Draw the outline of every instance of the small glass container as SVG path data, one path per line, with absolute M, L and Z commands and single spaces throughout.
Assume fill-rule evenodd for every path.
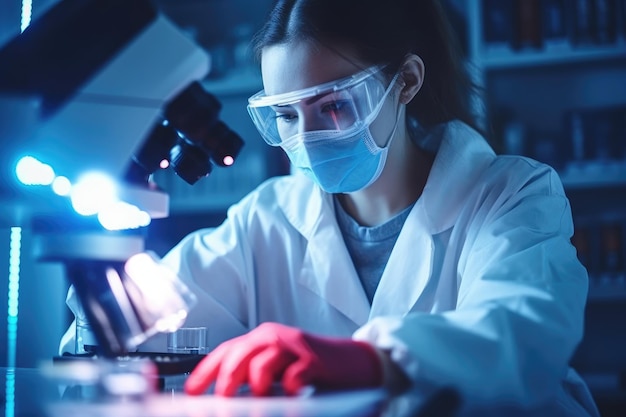
M 207 327 L 183 327 L 172 333 L 168 333 L 167 338 L 167 349 L 168 353 L 185 354 L 205 354 L 208 352 L 207 345 Z

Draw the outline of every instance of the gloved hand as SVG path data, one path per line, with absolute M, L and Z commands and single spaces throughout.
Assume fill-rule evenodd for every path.
M 275 323 L 264 323 L 246 334 L 222 343 L 198 364 L 186 381 L 184 388 L 186 393 L 193 395 L 201 394 L 214 382 L 216 395 L 230 396 L 235 395 L 241 384 L 248 383 L 254 395 L 268 395 L 274 381 L 281 381 L 284 391 L 290 395 L 296 394 L 300 389 L 308 385 L 324 388 L 359 388 L 380 386 L 383 382 L 383 371 L 381 361 L 374 347 L 364 342 L 347 339 L 315 336 L 295 328 Z

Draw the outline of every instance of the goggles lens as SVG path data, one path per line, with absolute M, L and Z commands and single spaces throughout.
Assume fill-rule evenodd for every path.
M 293 137 L 303 132 L 318 131 L 343 131 L 357 128 L 368 121 L 369 116 L 373 114 L 385 96 L 386 88 L 382 77 L 378 76 L 383 66 L 374 66 L 349 77 L 300 90 L 277 95 L 267 96 L 263 90 L 249 98 L 248 111 L 256 127 L 266 142 L 273 146 L 280 146 Z

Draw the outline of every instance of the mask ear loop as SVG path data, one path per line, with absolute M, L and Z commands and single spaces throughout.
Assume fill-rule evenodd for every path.
M 382 160 L 380 160 L 384 162 L 379 163 L 378 169 L 371 179 L 365 186 L 366 188 L 378 179 L 386 163 L 386 156 L 392 141 L 395 136 L 399 122 L 401 111 L 399 110 L 400 106 L 399 96 L 398 98 L 398 106 L 396 110 L 396 119 L 391 133 L 386 142 L 382 147 L 378 147 L 378 150 L 384 155 Z M 399 73 L 396 73 L 389 86 L 385 95 L 385 101 L 390 95 L 390 93 L 395 86 L 394 84 L 396 83 L 399 77 Z M 368 127 L 369 134 L 369 138 L 374 142 L 374 140 L 371 134 L 371 129 L 370 131 Z M 381 102 L 381 107 L 383 105 Z
M 381 149 L 387 148 L 390 146 L 392 141 L 395 136 L 399 122 L 401 114 L 400 108 L 401 106 L 400 98 L 401 90 L 399 95 L 398 93 L 398 102 L 396 110 L 396 118 L 391 134 L 385 142 Z M 396 73 L 390 84 L 390 88 L 396 88 L 391 86 L 393 85 L 401 79 L 400 74 Z

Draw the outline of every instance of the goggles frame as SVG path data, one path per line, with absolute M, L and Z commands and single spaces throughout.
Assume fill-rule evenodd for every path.
M 295 103 L 305 98 L 334 92 L 348 88 L 359 83 L 383 70 L 387 66 L 383 65 L 375 65 L 349 76 L 315 86 L 309 87 L 295 91 L 267 96 L 264 89 L 251 96 L 248 100 L 248 107 L 261 107 L 281 105 L 287 105 Z
M 247 110 L 257 130 L 266 143 L 272 146 L 283 146 L 306 133 L 308 142 L 317 136 L 313 133 L 348 131 L 357 129 L 377 112 L 376 108 L 383 105 L 381 100 L 387 95 L 394 81 L 385 89 L 386 80 L 382 76 L 374 77 L 382 72 L 388 65 L 374 65 L 349 76 L 303 89 L 267 96 L 264 90 L 259 91 L 248 99 Z M 317 103 L 317 99 L 337 94 L 341 96 L 345 90 L 352 98 L 347 101 L 341 97 L 337 103 L 340 107 L 333 109 L 335 101 L 328 101 L 320 100 L 319 112 L 310 113 L 307 117 L 311 117 L 309 123 L 313 129 L 300 132 L 296 131 L 280 130 L 285 129 L 299 128 L 291 121 L 292 110 L 287 109 L 300 107 L 299 103 L 303 103 L 305 108 L 309 106 L 308 102 Z M 353 96 L 354 92 L 364 92 L 362 98 L 358 99 L 359 95 Z M 372 93 L 379 94 L 378 98 L 373 100 Z M 284 113 L 277 109 L 286 108 Z M 300 113 L 299 109 L 293 112 Z

